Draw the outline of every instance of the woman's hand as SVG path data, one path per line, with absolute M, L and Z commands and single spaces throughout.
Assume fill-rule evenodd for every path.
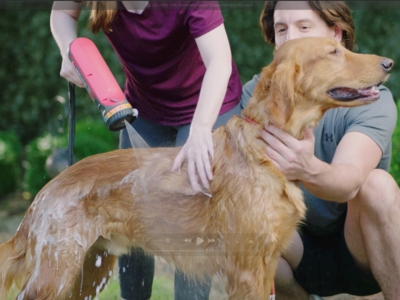
M 209 155 L 214 158 L 212 134 L 212 128 L 216 121 L 226 93 L 229 80 L 232 73 L 232 58 L 228 39 L 223 23 L 221 25 L 201 36 L 195 39 L 198 48 L 206 69 L 199 96 L 199 100 L 193 118 L 188 139 L 186 143 L 181 150 L 175 159 L 172 167 L 172 171 L 177 171 L 186 158 L 188 159 L 188 171 L 191 184 L 194 191 L 197 192 L 201 190 L 197 179 L 196 170 L 203 185 L 207 190 L 210 186 L 208 180 L 212 180 L 213 176 L 209 159 Z
M 213 160 L 214 156 L 212 133 L 210 130 L 198 130 L 191 128 L 191 130 L 187 141 L 178 154 L 173 163 L 172 170 L 170 171 L 178 171 L 186 158 L 188 161 L 188 170 L 190 182 L 193 189 L 196 193 L 201 190 L 196 174 L 196 170 L 201 180 L 203 186 L 207 189 L 210 187 L 208 180 L 212 180 L 213 176 L 210 163 L 209 154 Z
M 62 64 L 60 74 L 60 76 L 79 87 L 85 87 L 82 81 L 79 77 L 68 57 L 68 48 L 71 42 L 77 38 L 77 24 L 82 8 L 82 3 L 78 3 L 71 1 L 54 1 L 52 11 L 51 10 L 50 23 L 51 31 L 56 42 L 60 50 L 60 53 L 62 57 Z
M 262 137 L 268 145 L 266 147 L 266 152 L 275 166 L 290 180 L 306 180 L 308 176 L 314 173 L 313 167 L 316 166 L 315 162 L 316 158 L 314 154 L 315 137 L 312 128 L 306 127 L 304 131 L 304 140 L 298 140 L 284 131 L 272 125 L 268 125 L 261 133 Z
M 68 81 L 79 87 L 85 87 L 84 83 L 83 83 L 74 67 L 68 57 L 68 55 L 67 50 L 62 56 L 62 64 L 60 74 L 60 76 L 64 78 Z

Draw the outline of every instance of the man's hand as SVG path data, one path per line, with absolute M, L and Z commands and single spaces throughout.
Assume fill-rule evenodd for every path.
M 315 157 L 314 153 L 315 137 L 312 128 L 306 127 L 304 131 L 304 140 L 298 140 L 284 131 L 272 125 L 268 125 L 261 133 L 262 137 L 268 145 L 266 147 L 266 152 L 275 166 L 290 180 L 306 180 L 309 175 L 315 174 L 316 170 L 315 169 L 318 165 L 319 160 Z
M 312 128 L 305 128 L 303 140 L 298 140 L 282 130 L 269 124 L 262 132 L 261 135 L 268 145 L 266 147 L 266 152 L 275 166 L 290 180 L 300 180 L 306 189 L 315 196 L 325 200 L 339 202 L 345 202 L 354 198 L 365 179 L 372 170 L 378 165 L 379 161 L 382 156 L 382 152 L 378 145 L 370 137 L 358 132 L 351 132 L 346 134 L 341 140 L 336 150 L 331 164 L 326 163 L 315 157 L 314 152 L 315 137 Z

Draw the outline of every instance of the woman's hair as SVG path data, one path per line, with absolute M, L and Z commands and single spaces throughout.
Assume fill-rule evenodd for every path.
M 342 42 L 343 46 L 350 50 L 352 50 L 355 39 L 355 31 L 354 22 L 350 10 L 344 2 L 345 1 L 308 1 L 311 7 L 326 23 L 330 27 L 335 25 L 342 29 L 343 33 L 342 38 Z M 274 14 L 275 7 L 278 1 L 266 1 L 265 5 L 260 17 L 260 24 L 264 38 L 271 45 L 275 46 Z
M 113 30 L 109 27 L 114 18 L 116 14 L 117 10 L 117 1 L 87 1 L 87 6 L 91 8 L 89 24 L 93 33 L 98 33 L 101 28 L 105 32 L 110 32 Z

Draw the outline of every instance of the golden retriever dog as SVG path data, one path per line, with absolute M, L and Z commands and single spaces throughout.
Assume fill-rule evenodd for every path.
M 276 53 L 272 63 L 264 68 L 251 100 L 243 113 L 246 119 L 237 115 L 213 133 L 215 155 L 212 165 L 214 178 L 208 191 L 193 192 L 188 178 L 187 165 L 183 165 L 180 172 L 170 172 L 173 160 L 179 152 L 180 148 L 131 149 L 118 150 L 86 158 L 67 169 L 46 185 L 37 195 L 14 237 L 0 246 L 0 290 L 4 295 L 15 281 L 21 288 L 17 300 L 94 299 L 103 288 L 111 275 L 117 256 L 128 253 L 130 247 L 142 247 L 147 253 L 161 256 L 190 277 L 204 278 L 204 274 L 227 276 L 226 291 L 230 299 L 250 300 L 269 299 L 278 259 L 289 243 L 291 235 L 305 214 L 305 204 L 297 182 L 288 181 L 272 163 L 266 154 L 265 143 L 259 135 L 264 126 L 271 123 L 283 129 L 298 139 L 302 139 L 304 126 L 315 126 L 326 110 L 341 106 L 350 107 L 367 104 L 380 98 L 376 87 L 388 77 L 393 61 L 382 57 L 352 53 L 333 40 L 321 38 L 304 38 L 286 42 Z

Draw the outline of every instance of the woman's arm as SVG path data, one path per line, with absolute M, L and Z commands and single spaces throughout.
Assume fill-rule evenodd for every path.
M 83 83 L 77 74 L 68 58 L 68 48 L 70 43 L 77 38 L 77 22 L 79 18 L 82 6 L 82 3 L 78 3 L 71 1 L 54 1 L 50 19 L 50 25 L 53 36 L 60 50 L 60 53 L 63 59 L 60 74 L 62 77 L 80 87 L 84 87 Z
M 200 188 L 196 178 L 196 169 L 204 187 L 209 189 L 209 181 L 213 176 L 208 155 L 213 156 L 212 128 L 219 114 L 227 89 L 228 84 L 232 71 L 232 58 L 228 39 L 223 23 L 221 25 L 200 37 L 196 38 L 196 42 L 200 53 L 206 68 L 200 92 L 199 99 L 191 125 L 189 137 L 187 141 L 173 163 L 172 171 L 177 170 L 180 166 L 186 157 L 188 160 L 188 170 L 192 188 L 197 192 Z

